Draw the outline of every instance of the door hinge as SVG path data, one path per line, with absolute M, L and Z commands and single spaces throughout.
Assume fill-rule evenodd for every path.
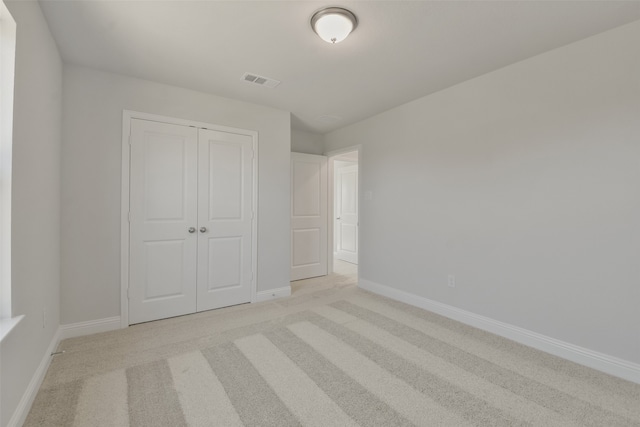
M 129 296 L 129 288 L 126 289 L 126 293 L 127 299 L 131 298 Z
M 131 222 L 131 214 L 129 210 L 128 215 L 128 222 Z

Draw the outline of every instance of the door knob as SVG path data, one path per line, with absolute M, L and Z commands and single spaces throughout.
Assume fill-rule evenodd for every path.
M 188 230 L 189 233 L 194 233 L 196 231 L 195 227 L 189 227 Z
M 339 220 L 342 218 L 340 217 L 335 218 L 338 220 Z
M 202 233 L 205 233 L 207 230 L 207 228 L 205 227 L 201 227 L 199 231 Z

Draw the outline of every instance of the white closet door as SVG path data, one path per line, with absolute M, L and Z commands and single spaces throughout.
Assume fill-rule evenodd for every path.
M 327 218 L 327 158 L 323 156 L 297 153 L 292 153 L 291 166 L 291 280 L 298 280 L 327 274 L 328 227 Z
M 131 119 L 130 236 L 129 324 L 133 324 L 195 312 L 196 306 L 196 257 L 198 233 L 196 232 L 197 218 L 197 130 L 190 127 L 167 124 L 143 120 Z
M 199 129 L 198 156 L 199 160 L 198 173 L 199 178 L 198 191 L 199 198 L 198 217 L 198 284 L 197 311 L 206 310 L 243 303 L 250 302 L 253 278 L 252 265 L 252 219 L 254 214 L 253 197 L 253 141 L 250 136 L 204 129 Z
M 336 174 L 337 178 L 336 187 L 337 196 L 336 241 L 336 257 L 341 260 L 356 264 L 358 263 L 358 165 L 339 167 Z

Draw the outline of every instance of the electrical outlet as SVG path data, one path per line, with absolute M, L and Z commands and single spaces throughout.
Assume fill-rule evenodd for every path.
M 448 274 L 448 281 L 447 283 L 449 287 L 455 287 L 455 276 L 450 274 L 449 276 Z

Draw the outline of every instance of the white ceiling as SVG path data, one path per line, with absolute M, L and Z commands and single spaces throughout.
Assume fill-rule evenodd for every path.
M 295 129 L 324 133 L 515 62 L 618 26 L 640 19 L 640 1 L 342 1 L 329 3 L 321 1 L 76 1 L 40 0 L 46 18 L 65 62 L 90 67 L 292 111 L 292 124 Z M 322 6 L 346 6 L 358 16 L 360 26 L 342 43 L 331 45 L 321 40 L 310 28 L 309 21 L 312 13 Z M 244 72 L 255 73 L 283 81 L 275 90 L 241 81 Z M 321 116 L 339 117 L 329 121 Z

